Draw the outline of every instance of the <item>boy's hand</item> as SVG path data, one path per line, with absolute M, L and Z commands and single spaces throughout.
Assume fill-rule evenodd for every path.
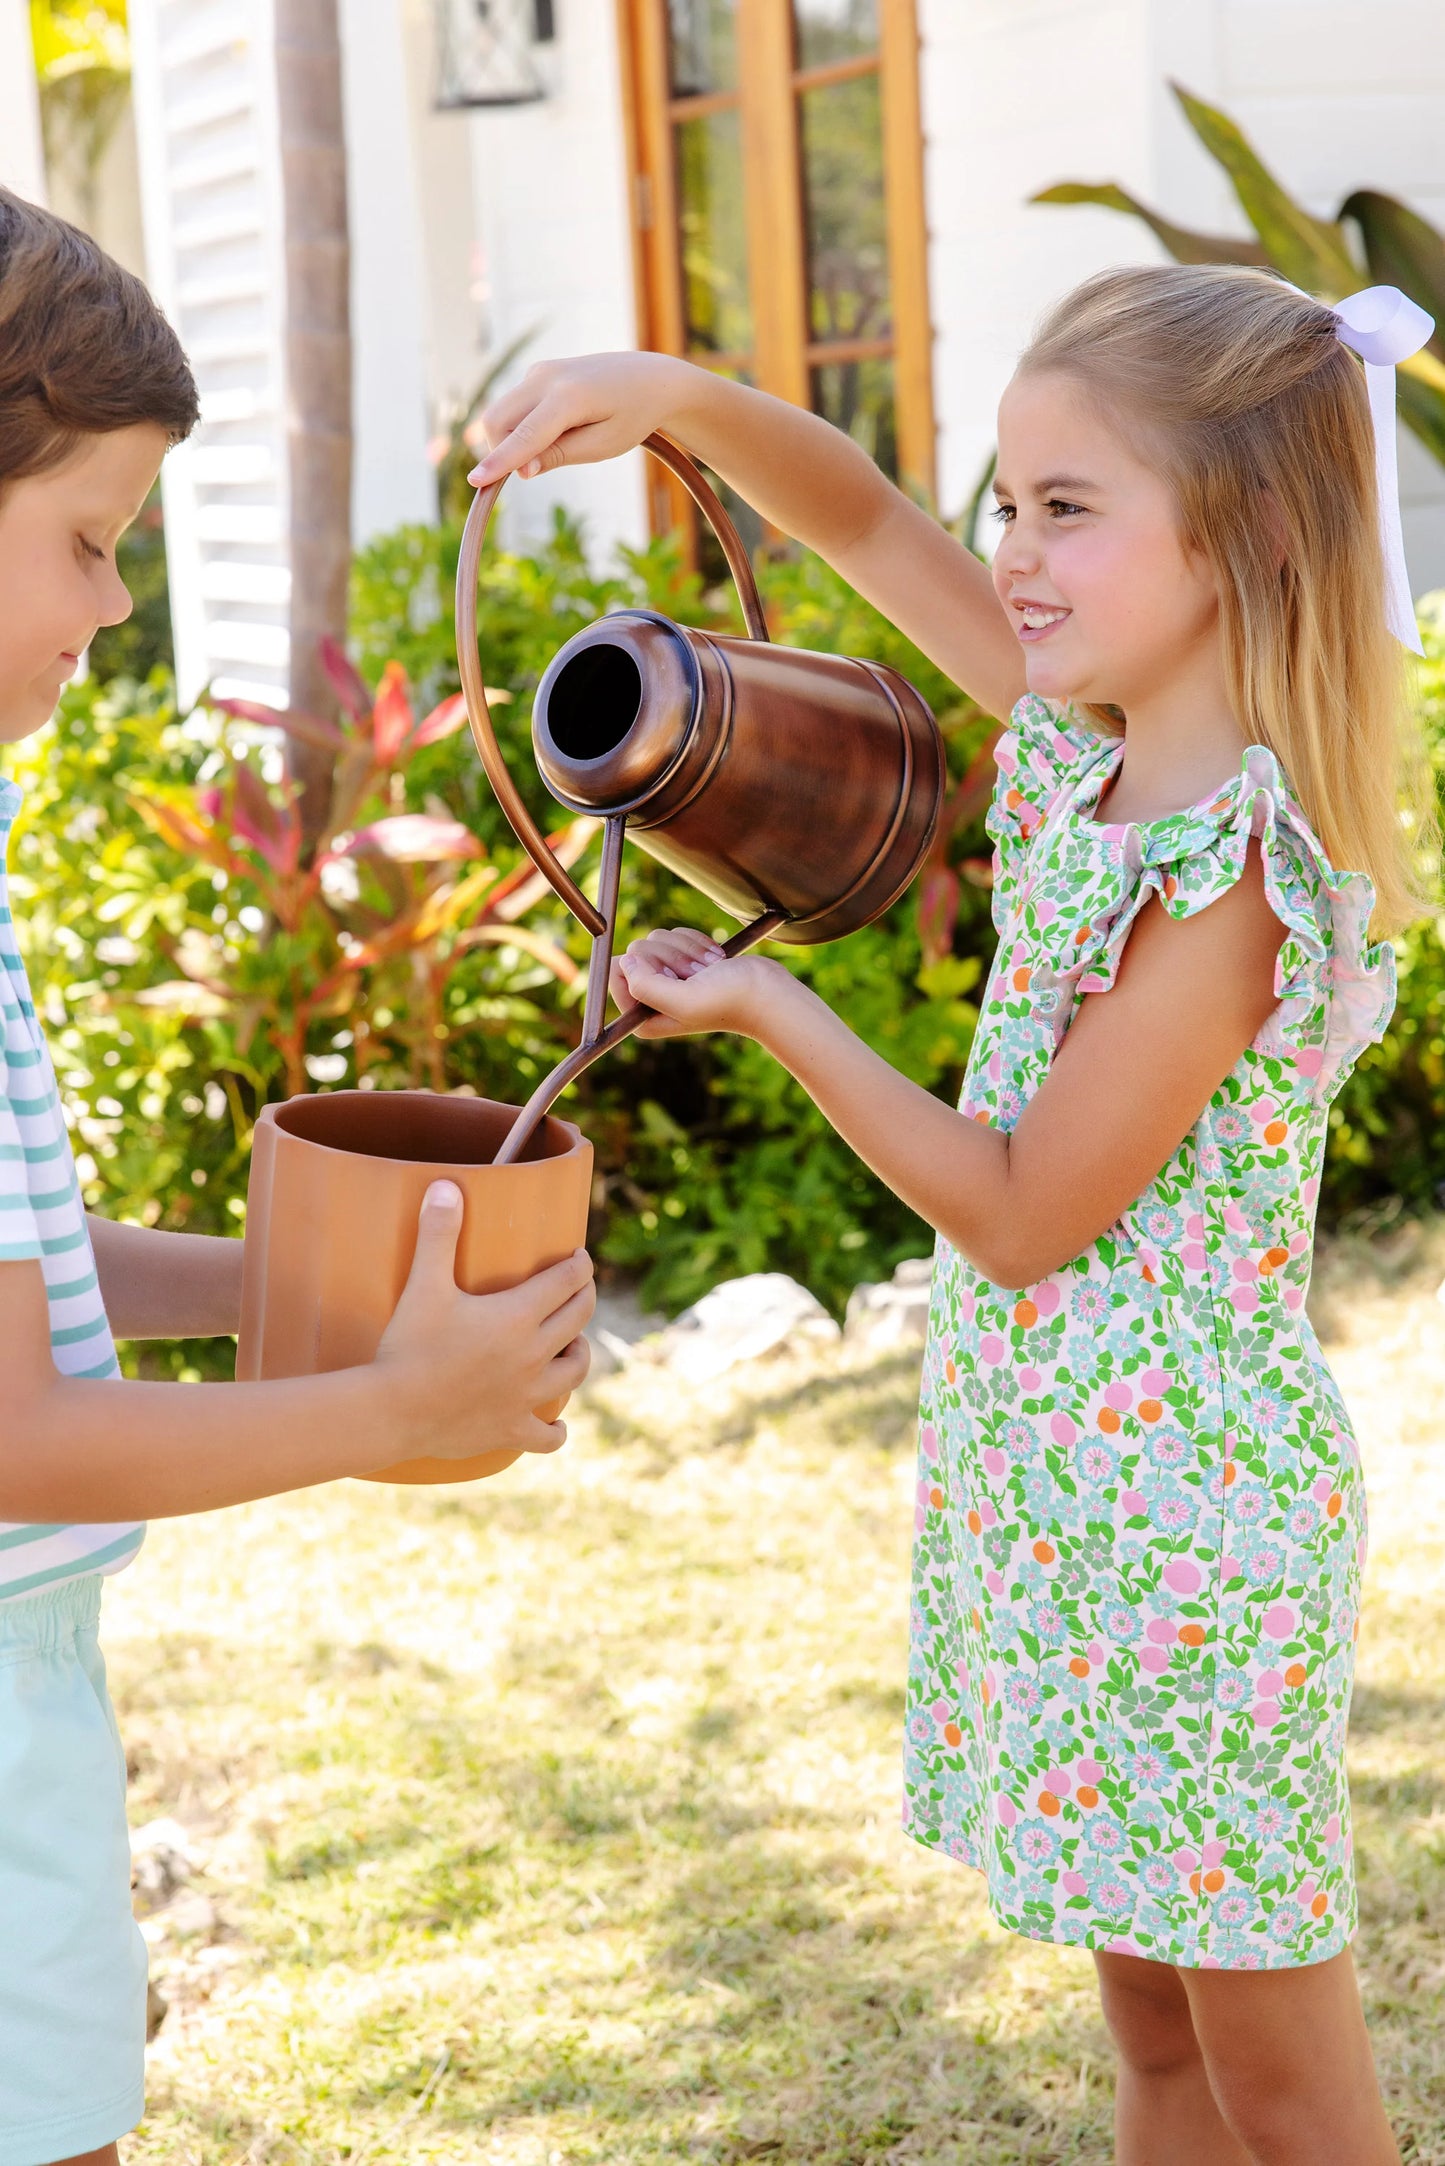
M 485 486 L 515 471 L 527 479 L 560 466 L 602 461 L 634 448 L 667 421 L 680 364 L 668 356 L 650 353 L 611 353 L 534 364 L 515 387 L 485 407 L 479 421 L 491 448 L 468 477 L 474 485 Z
M 455 1283 L 455 1250 L 463 1218 L 461 1192 L 450 1181 L 437 1181 L 423 1200 L 413 1267 L 373 1363 L 392 1400 L 406 1455 L 465 1458 L 492 1451 L 552 1452 L 566 1440 L 564 1422 L 539 1420 L 536 1410 L 564 1399 L 585 1380 L 591 1353 L 581 1334 L 596 1305 L 592 1263 L 584 1249 L 505 1292 L 482 1296 L 467 1295 Z
M 797 982 L 777 962 L 752 954 L 727 958 L 716 942 L 691 929 L 656 930 L 632 944 L 613 964 L 610 990 L 620 1008 L 634 1001 L 658 1011 L 655 1019 L 640 1025 L 637 1036 L 653 1039 L 721 1030 L 761 1038 L 768 1014 Z

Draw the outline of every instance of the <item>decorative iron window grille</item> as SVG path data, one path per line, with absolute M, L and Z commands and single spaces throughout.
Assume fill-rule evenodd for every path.
M 536 101 L 547 96 L 547 84 L 538 64 L 538 49 L 555 40 L 555 0 L 433 0 L 437 30 L 438 81 L 435 105 L 440 109 L 517 105 Z

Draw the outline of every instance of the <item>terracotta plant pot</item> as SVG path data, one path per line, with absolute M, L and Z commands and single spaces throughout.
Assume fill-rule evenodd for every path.
M 370 1362 L 411 1270 L 420 1205 L 432 1180 L 449 1177 L 464 1193 L 464 1216 L 457 1256 L 457 1284 L 477 1294 L 505 1290 L 585 1243 L 593 1151 L 574 1124 L 549 1117 L 516 1164 L 490 1163 L 516 1118 L 516 1108 L 476 1098 L 428 1093 L 347 1091 L 297 1097 L 263 1109 L 252 1140 L 237 1381 L 307 1375 Z M 407 1484 L 468 1481 L 498 1472 L 521 1454 L 503 1450 L 463 1461 L 427 1458 L 386 1467 L 366 1479 Z

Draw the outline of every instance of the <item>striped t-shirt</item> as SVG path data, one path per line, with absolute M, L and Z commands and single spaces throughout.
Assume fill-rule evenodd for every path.
M 62 1116 L 53 1066 L 35 1015 L 10 909 L 5 854 L 21 794 L 13 783 L 0 777 L 0 1077 L 0 1261 L 39 1259 L 46 1284 L 53 1358 L 58 1371 L 70 1377 L 119 1378 L 120 1370 L 100 1291 L 69 1136 Z M 115 1572 L 131 1561 L 144 1538 L 143 1524 L 11 1524 L 0 1521 L 0 1602 L 95 1571 Z

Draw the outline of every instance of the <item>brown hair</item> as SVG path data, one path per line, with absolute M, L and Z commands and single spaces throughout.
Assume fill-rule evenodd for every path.
M 86 437 L 149 422 L 164 428 L 174 444 L 190 433 L 199 416 L 196 386 L 179 339 L 144 285 L 73 225 L 0 187 L 0 486 L 62 464 Z
M 1052 308 L 1022 358 L 1021 369 L 1064 373 L 1144 439 L 1175 494 L 1185 539 L 1207 558 L 1218 584 L 1224 667 L 1233 709 L 1250 738 L 1274 750 L 1335 867 L 1367 873 L 1376 888 L 1376 924 L 1391 930 L 1421 913 L 1419 861 L 1433 843 L 1436 815 L 1420 761 L 1407 761 L 1407 707 L 1401 650 L 1387 628 L 1372 429 L 1360 363 L 1337 339 L 1332 312 L 1263 271 L 1242 267 L 1142 266 L 1102 272 Z M 1102 728 L 1119 728 L 1107 710 L 1089 709 Z

